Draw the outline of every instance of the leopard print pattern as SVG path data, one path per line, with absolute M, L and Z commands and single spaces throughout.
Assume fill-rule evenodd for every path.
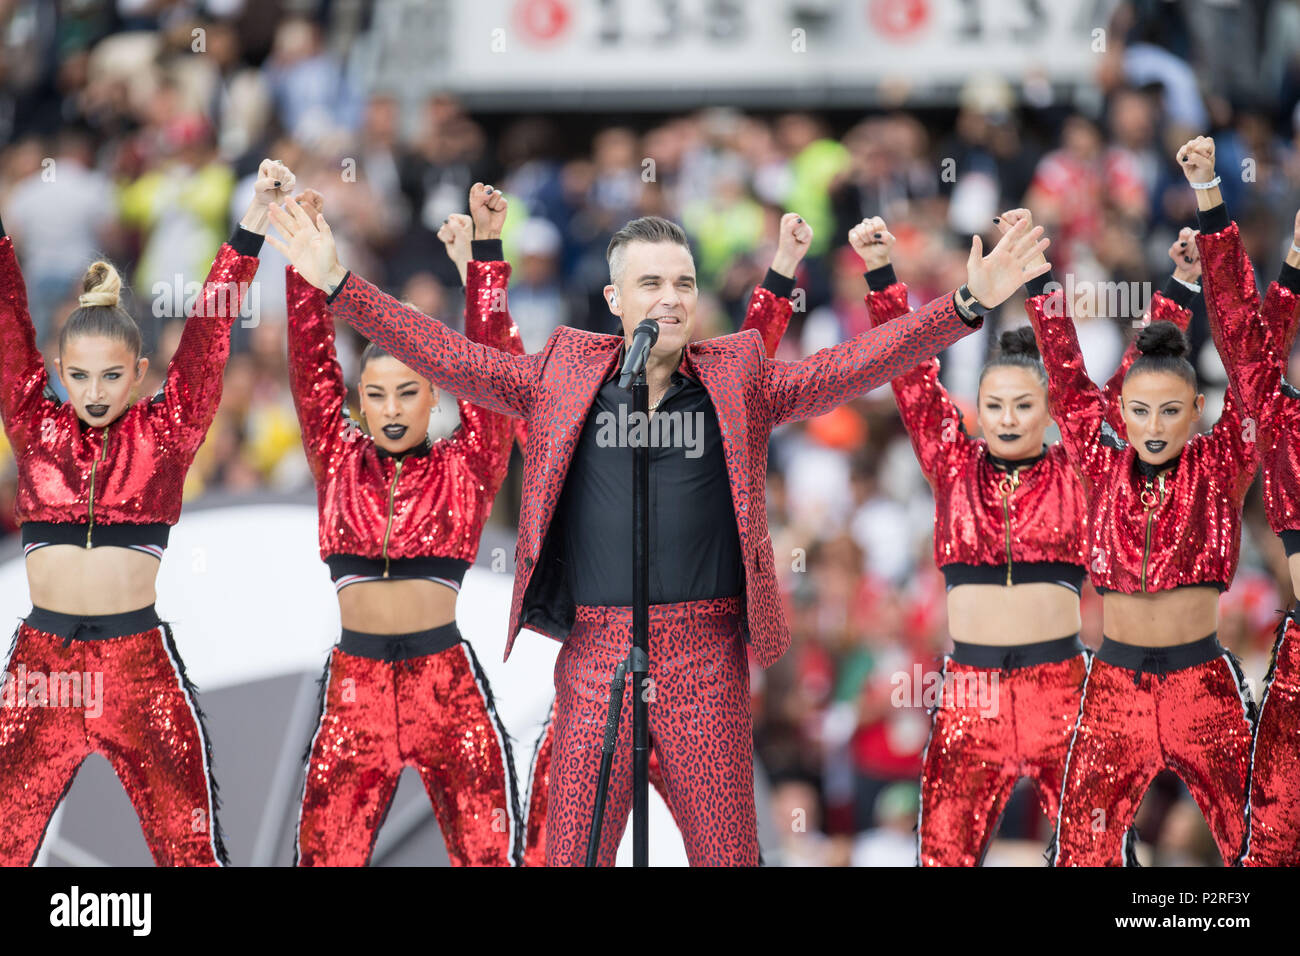
M 690 865 L 759 865 L 759 850 L 753 787 L 753 746 L 747 657 L 739 636 L 739 597 L 653 606 L 650 610 L 650 681 L 642 691 L 648 698 L 651 745 L 659 760 L 668 800 L 681 831 Z M 632 638 L 632 609 L 579 607 L 574 628 L 557 658 L 554 748 L 550 763 L 545 857 L 547 865 L 582 865 L 586 858 L 613 672 L 628 653 Z M 632 697 L 634 686 L 626 688 L 597 859 L 601 865 L 613 865 L 632 803 Z

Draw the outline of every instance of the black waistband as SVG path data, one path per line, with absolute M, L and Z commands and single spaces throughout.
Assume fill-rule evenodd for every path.
M 408 660 L 441 652 L 457 645 L 462 639 L 455 621 L 439 627 L 405 634 L 378 634 L 342 629 L 341 638 L 337 646 L 340 651 L 350 655 L 391 662 Z
M 459 586 L 472 562 L 460 559 L 438 556 L 419 556 L 387 559 L 388 578 L 419 577 L 435 577 L 454 580 Z M 381 577 L 385 571 L 385 559 L 351 554 L 333 554 L 327 556 L 325 561 L 329 568 L 332 581 L 336 581 L 345 576 L 352 575 Z
M 127 612 L 101 615 L 78 615 L 62 613 L 35 606 L 25 619 L 25 623 L 33 629 L 63 638 L 66 646 L 73 640 L 92 640 L 109 639 L 148 631 L 161 623 L 153 604 L 146 607 Z
M 1288 529 L 1280 532 L 1280 537 L 1284 546 L 1286 554 L 1288 558 L 1300 552 L 1300 529 Z
M 1227 653 L 1218 641 L 1216 631 L 1194 642 L 1166 647 L 1146 647 L 1118 642 L 1104 636 L 1102 644 L 1097 653 L 1099 659 L 1113 666 L 1122 667 L 1135 672 L 1135 684 L 1139 682 L 1143 673 L 1150 673 L 1162 677 L 1169 673 L 1203 664 Z
M 1136 595 L 1141 593 L 1152 594 L 1192 587 L 1212 587 L 1221 592 L 1227 592 L 1227 583 L 1218 581 L 1206 581 L 1202 582 L 1192 582 L 1176 585 L 1171 588 L 1161 589 L 1157 591 L 1139 592 L 1133 592 L 1123 591 L 1094 584 L 1094 589 L 1098 594 L 1119 593 Z
M 954 650 L 951 657 L 955 662 L 971 667 L 996 668 L 1005 671 L 1051 663 L 1063 662 L 1085 651 L 1077 633 L 1066 637 L 1034 643 L 1002 646 L 973 644 L 954 640 Z
M 171 525 L 164 523 L 134 524 L 123 523 L 111 524 L 95 523 L 91 530 L 88 522 L 67 522 L 27 521 L 21 527 L 22 541 L 24 545 L 35 543 L 70 544 L 85 547 L 89 530 L 92 546 L 108 546 L 129 547 L 133 545 L 151 545 L 166 549 Z
M 1063 562 L 1013 562 L 1011 566 L 1011 584 L 1040 583 L 1058 584 L 1079 595 L 1085 571 L 1084 566 Z M 983 565 L 961 563 L 950 563 L 941 568 L 948 591 L 961 584 L 980 584 L 1007 585 L 1007 564 Z

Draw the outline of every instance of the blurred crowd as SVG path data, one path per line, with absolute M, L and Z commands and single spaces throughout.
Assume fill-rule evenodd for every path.
M 882 215 L 898 238 L 894 263 L 917 305 L 962 283 L 972 232 L 994 240 L 993 215 L 1025 204 L 1048 231 L 1056 277 L 1143 289 L 1126 314 L 1112 315 L 1081 295 L 1074 312 L 1090 374 L 1100 383 L 1113 371 L 1150 294 L 1171 270 L 1166 251 L 1181 226 L 1195 223 L 1195 202 L 1172 158 L 1178 145 L 1200 132 L 1215 135 L 1224 193 L 1261 278 L 1277 275 L 1300 198 L 1300 4 L 1291 0 L 1133 0 L 1114 7 L 1094 84 L 1066 95 L 1046 84 L 973 76 L 950 108 L 895 106 L 864 113 L 707 110 L 668 116 L 473 115 L 454 96 L 435 92 L 413 106 L 401 91 L 374 87 L 361 58 L 373 5 L 359 2 L 92 0 L 59 3 L 0 0 L 0 215 L 17 245 L 39 341 L 48 359 L 87 264 L 105 255 L 122 269 L 152 362 L 141 396 L 156 390 L 183 326 L 183 287 L 201 279 L 248 201 L 258 161 L 274 157 L 321 194 L 345 263 L 386 290 L 457 326 L 460 283 L 434 232 L 479 180 L 503 188 L 511 206 L 503 244 L 513 268 L 508 303 L 528 351 L 538 350 L 557 324 L 614 332 L 600 289 L 608 280 L 604 251 L 611 233 L 632 217 L 656 213 L 682 222 L 692 239 L 701 286 L 697 335 L 733 332 L 774 251 L 777 222 L 790 209 L 814 226 L 815 243 L 799 274 L 795 315 L 777 357 L 795 360 L 866 329 L 862 264 L 845 242 L 848 229 L 866 216 Z M 752 672 L 758 756 L 773 788 L 774 862 L 790 864 L 911 864 L 921 754 L 930 721 L 924 708 L 898 699 L 894 675 L 935 668 L 948 643 L 944 586 L 932 559 L 933 504 L 886 385 L 822 418 L 781 429 L 773 438 L 767 508 L 793 634 L 793 649 L 772 669 Z M 188 479 L 187 502 L 211 493 L 305 492 L 311 487 L 287 383 L 282 258 L 265 246 L 250 316 L 236 323 L 220 411 Z M 1278 610 L 1292 601 L 1284 554 L 1265 523 L 1257 487 L 1249 500 L 1240 571 L 1222 602 L 1220 641 L 1242 658 L 1259 691 Z M 1140 832 L 1160 863 L 1202 863 L 1216 856 L 1206 828 L 1177 778 L 1161 775 L 1141 811 Z M 943 356 L 943 381 L 972 420 L 978 372 L 1000 330 L 1027 321 L 1016 298 Z M 1036 861 L 1049 830 L 1028 789 L 1016 790 L 990 861 Z M 1190 333 L 1212 421 L 1226 383 L 1202 313 Z M 14 461 L 0 435 L 0 536 L 13 533 Z M 509 529 L 518 517 L 518 457 L 491 519 Z M 346 325 L 339 330 L 340 359 L 354 391 L 360 342 Z M 1100 599 L 1085 587 L 1083 640 L 1100 644 Z

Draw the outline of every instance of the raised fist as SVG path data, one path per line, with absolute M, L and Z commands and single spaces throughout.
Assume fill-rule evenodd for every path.
M 813 236 L 813 228 L 796 213 L 786 213 L 781 219 L 778 232 L 778 244 L 772 267 L 775 272 L 789 277 L 793 277 L 798 265 L 809 249 Z
M 851 246 L 864 262 L 864 271 L 871 271 L 889 264 L 896 239 L 888 230 L 884 220 L 878 216 L 864 219 L 849 231 L 848 240 Z
M 259 166 L 257 178 L 254 186 L 256 202 L 265 205 L 282 202 L 290 197 L 296 182 L 295 176 L 288 167 L 276 160 L 264 159 Z
M 506 217 L 508 203 L 503 193 L 491 186 L 478 182 L 472 186 L 469 197 L 469 208 L 474 227 L 473 239 L 499 239 Z
M 1187 180 L 1192 183 L 1202 183 L 1209 182 L 1214 178 L 1215 158 L 1215 145 L 1212 137 L 1198 136 L 1184 144 L 1177 152 L 1177 158 Z

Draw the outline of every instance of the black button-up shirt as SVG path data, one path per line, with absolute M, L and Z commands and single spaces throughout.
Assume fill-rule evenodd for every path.
M 649 545 L 649 604 L 664 604 L 740 595 L 743 583 L 740 544 L 717 413 L 705 388 L 679 364 L 656 411 L 650 416 Z M 640 441 L 632 410 L 632 392 L 617 385 L 624 354 L 622 350 L 611 375 L 600 388 L 585 423 L 568 472 L 554 528 L 562 533 L 564 560 L 576 605 L 631 606 L 633 599 L 633 530 L 632 513 L 634 442 Z

